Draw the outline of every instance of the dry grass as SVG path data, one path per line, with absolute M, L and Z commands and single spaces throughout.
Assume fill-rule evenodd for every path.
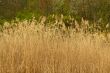
M 65 34 L 67 33 L 61 33 L 63 32 L 61 31 L 66 32 L 67 29 L 63 29 L 65 28 L 60 29 L 49 27 L 44 26 L 45 18 L 43 18 L 41 22 L 36 22 L 34 19 L 32 22 L 26 21 L 27 20 L 21 22 L 19 21 L 15 23 L 10 23 L 16 26 L 12 28 L 9 23 L 5 23 L 3 32 L 1 33 L 0 34 L 1 35 L 0 40 L 0 73 L 110 73 L 110 44 L 106 39 L 102 33 L 96 33 L 92 34 L 80 32 L 75 33 L 73 29 L 68 32 L 70 36 L 69 37 Z M 110 37 L 108 33 L 108 35 L 108 40 Z

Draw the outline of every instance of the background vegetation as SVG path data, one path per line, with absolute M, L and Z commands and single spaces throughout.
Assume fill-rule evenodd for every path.
M 78 19 L 81 19 L 82 17 L 89 20 L 94 21 L 100 20 L 98 19 L 101 18 L 107 23 L 108 22 L 110 22 L 110 0 L 0 0 L 0 19 L 8 19 L 17 17 L 22 19 L 26 18 L 30 18 L 33 14 L 37 17 L 40 15 L 44 15 L 57 14 L 69 15 L 73 16 Z

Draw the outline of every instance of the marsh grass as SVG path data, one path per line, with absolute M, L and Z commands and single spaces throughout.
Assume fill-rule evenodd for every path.
M 104 35 L 105 33 L 98 32 L 92 33 L 86 32 L 85 34 L 85 31 L 87 28 L 85 24 L 88 26 L 88 22 L 87 21 L 82 23 L 84 28 L 80 28 L 77 22 L 75 20 L 75 25 L 77 26 L 73 29 L 69 28 L 70 29 L 67 29 L 62 21 L 57 21 L 53 23 L 47 23 L 50 24 L 54 25 L 52 26 L 46 26 L 45 23 L 46 18 L 45 17 L 38 21 L 34 19 L 31 20 L 33 21 L 26 21 L 28 20 L 20 21 L 18 20 L 14 21 L 11 23 L 6 22 L 4 25 L 3 30 L 0 34 L 0 73 L 109 73 L 110 71 L 110 42 L 109 44 L 110 36 L 108 32 L 107 35 L 108 40 Z M 63 25 L 62 26 L 59 30 L 59 25 Z

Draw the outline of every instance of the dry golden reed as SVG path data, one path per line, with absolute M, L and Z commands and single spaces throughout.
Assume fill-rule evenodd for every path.
M 107 36 L 107 40 L 106 37 L 105 38 L 104 33 L 99 33 L 97 32 L 93 34 L 80 32 L 76 32 L 76 30 L 80 30 L 78 26 L 78 24 L 75 20 L 75 25 L 77 25 L 77 28 L 68 30 L 65 26 L 63 26 L 59 29 L 56 24 L 60 25 L 60 24 L 64 25 L 65 24 L 61 21 L 57 21 L 57 19 L 55 23 L 49 23 L 55 25 L 53 26 L 45 26 L 45 22 L 46 18 L 43 18 L 39 21 L 33 19 L 32 21 L 23 20 L 25 21 L 18 21 L 10 23 L 4 23 L 3 31 L 0 34 L 0 73 L 110 73 L 110 42 L 109 44 L 110 37 L 108 32 Z M 86 23 L 81 23 L 84 24 L 88 24 L 87 20 Z M 86 29 L 86 27 L 83 28 Z

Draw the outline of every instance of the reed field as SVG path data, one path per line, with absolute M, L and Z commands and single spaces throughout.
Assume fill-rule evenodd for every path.
M 74 19 L 70 19 L 74 21 L 70 23 L 72 24 L 70 26 L 72 27 L 67 26 L 62 20 L 63 16 L 60 18 L 55 17 L 54 21 L 49 22 L 45 21 L 47 20 L 46 17 L 41 17 L 39 20 L 35 20 L 34 18 L 31 20 L 25 20 L 21 21 L 17 19 L 9 23 L 10 22 L 5 22 L 3 26 L 2 28 L 1 26 L 0 39 L 0 73 L 110 73 L 110 33 L 105 30 L 102 32 L 93 28 L 94 30 L 94 32 L 93 32 L 87 28 L 89 28 L 89 21 L 83 20 L 83 18 L 80 24 L 76 21 Z M 108 25 L 109 28 L 109 24 L 105 27 L 107 28 Z

